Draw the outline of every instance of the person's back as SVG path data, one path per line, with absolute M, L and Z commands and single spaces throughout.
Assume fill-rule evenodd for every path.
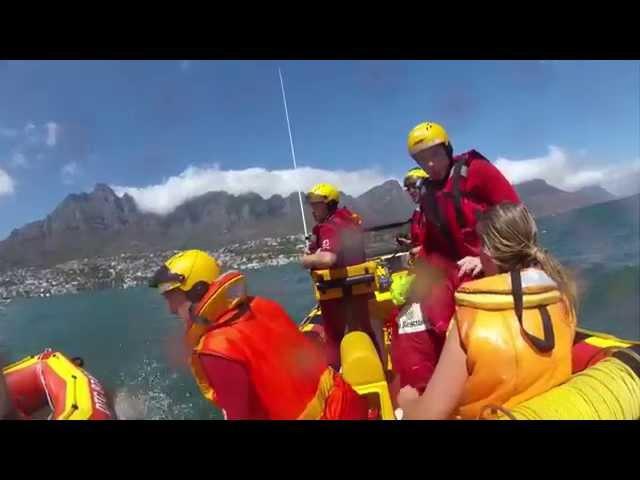
M 315 246 L 316 250 L 330 251 L 336 254 L 337 258 L 336 262 L 331 268 L 347 267 L 363 263 L 366 259 L 363 232 L 361 226 L 362 221 L 360 216 L 345 207 L 339 208 L 325 220 L 314 227 L 313 232 L 316 238 Z
M 212 330 L 204 335 L 193 351 L 198 355 L 217 355 L 241 364 L 246 368 L 252 379 L 252 396 L 251 403 L 261 406 L 267 419 L 294 419 L 301 415 L 307 405 L 315 395 L 318 388 L 318 381 L 327 368 L 323 353 L 299 331 L 296 325 L 278 303 L 262 297 L 249 297 L 246 305 L 235 311 L 229 313 L 227 317 L 236 316 L 237 319 L 224 326 Z M 218 322 L 223 325 L 227 319 L 223 317 Z
M 499 274 L 463 284 L 455 294 L 456 304 L 455 325 L 463 348 L 467 353 L 469 375 L 457 415 L 462 418 L 473 419 L 479 416 L 486 405 L 498 405 L 509 408 L 548 390 L 564 381 L 570 376 L 572 362 L 571 353 L 576 324 L 576 318 L 567 298 L 561 294 L 555 282 L 543 270 L 532 268 L 507 274 Z

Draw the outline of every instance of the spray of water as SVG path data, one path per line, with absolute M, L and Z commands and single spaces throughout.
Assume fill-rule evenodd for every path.
M 199 396 L 195 395 L 193 380 L 185 374 L 174 371 L 158 361 L 146 357 L 134 372 L 122 373 L 114 394 L 114 409 L 118 418 L 126 420 L 164 420 L 171 419 L 175 420 L 221 418 L 219 414 Z

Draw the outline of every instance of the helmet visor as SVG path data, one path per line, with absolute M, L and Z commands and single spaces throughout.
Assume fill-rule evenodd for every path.
M 327 198 L 325 196 L 316 194 L 314 193 L 308 193 L 306 196 L 307 201 L 309 204 L 316 203 L 325 203 L 327 202 Z
M 166 265 L 164 265 L 159 268 L 149 280 L 148 285 L 152 288 L 158 288 L 163 293 L 179 286 L 184 282 L 185 278 L 183 275 L 170 272 Z
M 404 186 L 405 190 L 414 189 L 418 188 L 418 179 L 414 177 L 411 177 L 404 180 Z

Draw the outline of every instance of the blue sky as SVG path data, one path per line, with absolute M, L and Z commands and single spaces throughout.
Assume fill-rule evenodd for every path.
M 572 189 L 598 183 L 620 195 L 630 194 L 640 178 L 640 64 L 636 61 L 521 61 L 401 61 L 98 61 L 1 62 L 0 66 L 0 239 L 14 228 L 45 216 L 69 193 L 91 190 L 96 182 L 111 184 L 120 193 L 129 191 L 143 209 L 164 213 L 186 199 L 209 190 L 224 189 L 236 194 L 250 189 L 261 194 L 284 193 L 324 177 L 339 182 L 345 191 L 358 194 L 385 178 L 399 178 L 412 164 L 404 144 L 410 127 L 422 120 L 438 121 L 448 129 L 457 152 L 474 147 L 496 162 L 514 182 L 541 177 L 561 188 Z M 289 146 L 277 72 L 278 64 L 283 68 L 298 163 L 304 169 L 292 176 Z

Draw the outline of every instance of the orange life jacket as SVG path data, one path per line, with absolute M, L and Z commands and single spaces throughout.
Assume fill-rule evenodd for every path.
M 215 392 L 209 383 L 200 362 L 199 355 L 208 354 L 220 356 L 241 363 L 248 371 L 256 393 L 266 414 L 269 419 L 312 419 L 353 418 L 353 409 L 359 405 L 360 398 L 350 386 L 343 381 L 340 375 L 327 366 L 324 354 L 320 349 L 302 334 L 283 308 L 276 302 L 260 297 L 247 297 L 243 303 L 212 318 L 205 318 L 210 324 L 195 335 L 191 332 L 190 341 L 194 346 L 191 357 L 192 371 L 204 396 L 216 405 Z M 194 311 L 196 315 L 200 314 L 208 299 L 214 297 L 219 287 L 216 282 Z M 366 404 L 362 410 L 358 410 L 354 417 L 366 416 Z
M 455 320 L 463 349 L 466 353 L 469 376 L 456 417 L 467 419 L 477 419 L 488 405 L 510 408 L 566 381 L 571 375 L 572 361 L 571 354 L 576 322 L 575 313 L 561 294 L 553 280 L 540 270 L 534 268 L 484 278 L 463 284 L 455 293 L 456 307 Z

